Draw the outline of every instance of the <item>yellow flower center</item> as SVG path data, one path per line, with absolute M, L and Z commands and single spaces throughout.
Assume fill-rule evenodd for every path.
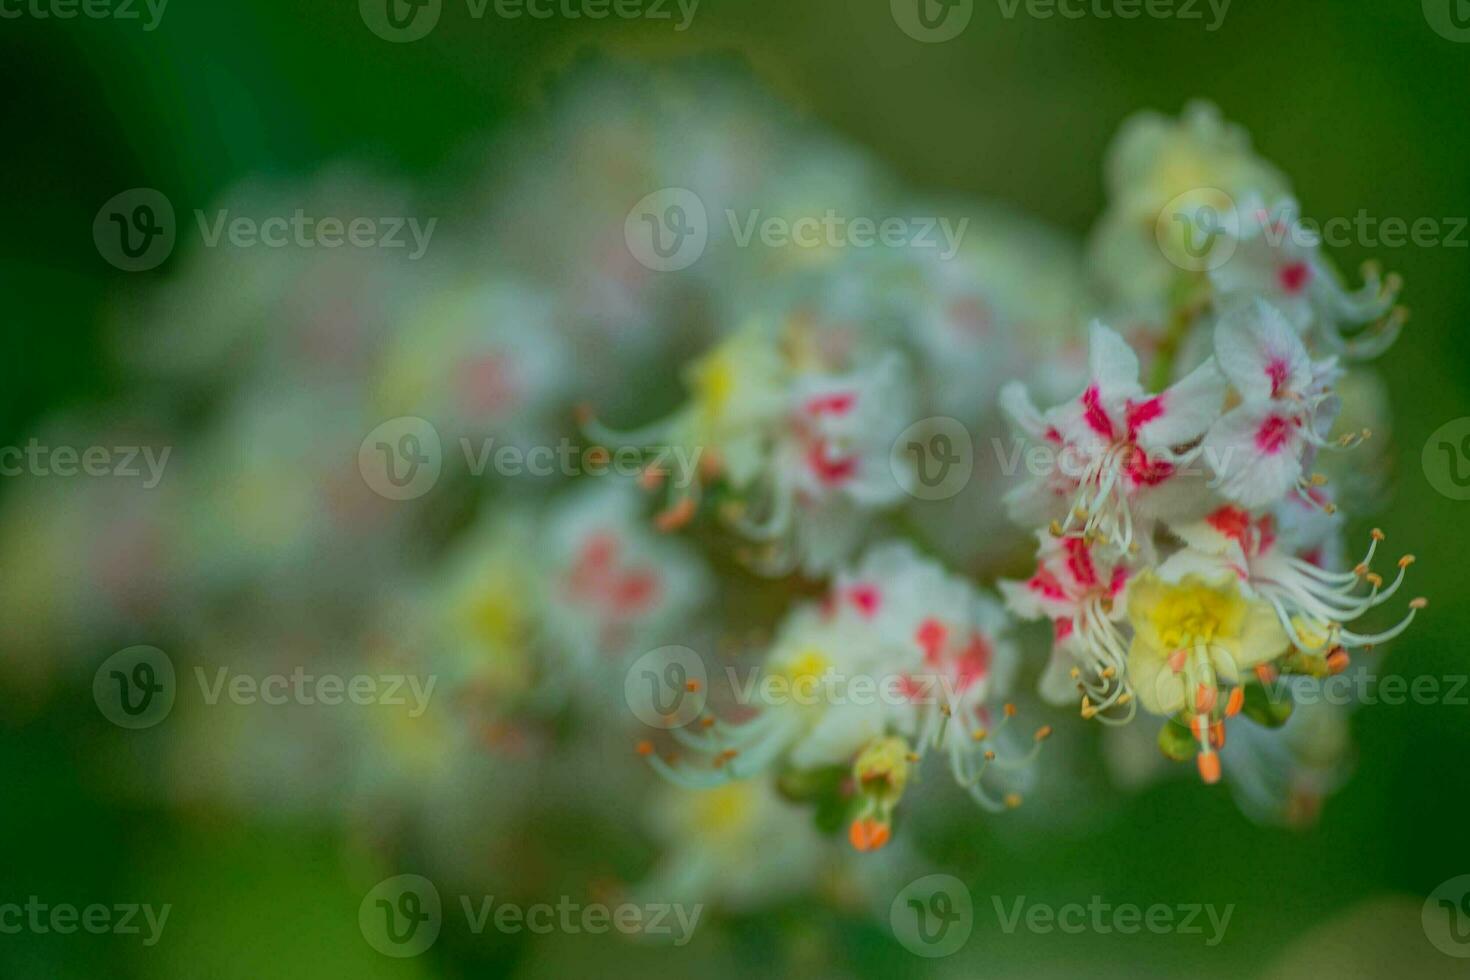
M 1199 645 L 1210 646 L 1218 637 L 1234 637 L 1238 632 L 1247 612 L 1245 599 L 1232 585 L 1212 586 L 1198 580 L 1187 580 L 1182 585 L 1164 587 L 1147 614 L 1163 645 L 1169 649 L 1192 648 Z

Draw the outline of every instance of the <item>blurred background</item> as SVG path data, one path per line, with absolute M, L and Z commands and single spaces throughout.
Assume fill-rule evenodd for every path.
M 133 613 L 177 596 L 138 554 L 157 542 L 119 528 L 142 502 L 65 500 L 62 480 L 3 479 L 5 557 L 0 588 L 19 597 L 0 652 L 0 768 L 8 791 L 0 815 L 0 900 L 172 905 L 160 942 L 119 935 L 0 934 L 0 974 L 13 977 L 526 976 L 609 974 L 892 976 L 1462 976 L 1466 968 L 1427 941 L 1420 908 L 1437 885 L 1469 871 L 1470 709 L 1461 704 L 1370 704 L 1352 715 L 1352 774 L 1308 826 L 1264 826 L 1246 819 L 1224 791 L 1170 779 L 1065 819 L 1003 829 L 977 818 L 928 828 L 922 868 L 959 874 L 976 900 L 975 934 L 955 956 L 923 960 L 893 940 L 885 909 L 905 879 L 836 871 L 822 890 L 727 915 L 677 950 L 604 935 L 473 935 L 459 919 L 420 957 L 389 959 L 364 941 L 357 909 L 374 884 L 402 872 L 430 873 L 445 896 L 505 894 L 522 903 L 638 879 L 658 862 L 640 808 L 658 784 L 619 776 L 634 763 L 624 743 L 582 759 L 561 748 L 470 763 L 439 749 L 363 753 L 372 734 L 274 715 L 261 731 L 214 713 L 134 733 L 110 725 L 93 704 L 93 672 L 112 652 L 141 643 L 167 649 L 179 666 L 243 662 L 219 651 L 247 647 L 287 671 L 338 639 L 337 662 L 394 662 L 401 593 L 372 571 L 418 547 L 438 554 L 458 530 L 523 502 L 513 489 L 482 499 L 456 483 L 402 528 L 371 514 L 345 544 L 319 541 L 282 517 L 291 492 L 268 482 L 230 519 L 188 508 L 201 485 L 239 487 L 242 454 L 300 471 L 329 451 L 352 463 L 365 430 L 292 393 L 330 388 L 354 354 L 349 341 L 308 366 L 283 331 L 303 321 L 330 329 L 344 304 L 356 320 L 409 316 L 373 292 L 406 268 L 402 254 L 348 266 L 290 252 L 240 267 L 191 247 L 194 210 L 289 211 L 438 215 L 435 244 L 399 298 L 499 266 L 525 271 L 554 265 L 548 234 L 575 240 L 577 191 L 557 194 L 556 178 L 633 164 L 588 152 L 538 185 L 526 155 L 549 155 L 604 121 L 591 97 L 579 112 L 556 109 L 567 78 L 637 115 L 655 107 L 636 82 L 594 66 L 708 58 L 712 77 L 773 92 L 731 109 L 715 84 L 672 109 L 690 122 L 731 117 L 730 146 L 786 110 L 797 132 L 823 132 L 923 198 L 1001 201 L 1079 242 L 1104 206 L 1103 154 L 1123 119 L 1143 108 L 1174 115 L 1196 96 L 1214 101 L 1289 176 L 1309 216 L 1470 216 L 1470 44 L 1454 40 L 1433 3 L 1234 2 L 1215 31 L 1204 20 L 1005 17 L 1006 4 L 976 2 L 969 26 L 952 41 L 923 44 L 901 30 L 885 2 L 703 0 L 684 31 L 672 20 L 473 17 L 463 2 L 446 0 L 434 30 L 411 44 L 384 41 L 351 1 L 214 5 L 172 0 L 158 21 L 20 16 L 0 23 L 9 233 L 1 272 L 7 357 L 0 359 L 0 445 L 106 430 L 111 446 L 163 431 L 183 479 L 162 522 L 249 570 L 187 605 L 200 622 Z M 1451 677 L 1470 672 L 1465 574 L 1467 508 L 1430 484 L 1421 454 L 1434 431 L 1470 412 L 1470 249 L 1460 246 L 1334 249 L 1344 270 L 1372 257 L 1403 276 L 1413 320 L 1380 367 L 1393 410 L 1386 505 L 1360 525 L 1383 524 L 1418 559 L 1416 585 L 1433 606 L 1387 653 L 1382 673 Z M 1199 936 L 1005 933 L 991 912 L 990 895 L 1061 904 L 1100 894 L 1117 903 L 1230 903 L 1236 908 L 1222 943 L 1207 948 Z M 179 215 L 180 246 L 157 269 L 125 273 L 98 255 L 92 222 L 109 198 L 138 186 L 159 189 Z M 611 345 L 649 368 L 633 406 L 615 376 L 594 397 L 622 420 L 652 419 L 680 402 L 677 363 L 706 344 L 682 297 L 658 354 Z M 810 168 L 817 187 L 854 178 L 836 161 L 829 174 L 790 144 L 751 166 Z M 605 356 L 607 332 L 591 327 L 564 356 L 581 367 Z M 629 152 L 669 152 L 678 127 L 628 136 Z M 564 747 L 566 718 L 512 736 Z M 1065 779 L 1091 785 L 1102 763 L 1084 747 Z M 188 444 L 232 459 L 203 475 L 189 463 Z M 292 265 L 309 262 L 327 286 L 297 289 Z M 742 586 L 752 610 L 774 601 L 753 577 Z M 238 430 L 218 422 L 255 398 Z M 614 300 L 595 292 L 584 301 L 607 317 Z M 510 296 L 522 323 L 535 302 Z M 266 384 L 231 387 L 247 370 Z

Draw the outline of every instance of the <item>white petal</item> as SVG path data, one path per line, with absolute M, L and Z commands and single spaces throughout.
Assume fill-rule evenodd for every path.
M 1139 390 L 1138 382 L 1140 371 L 1139 361 L 1136 354 L 1120 335 L 1099 321 L 1092 321 L 1089 337 L 1089 362 L 1092 379 L 1105 395 L 1130 394 Z

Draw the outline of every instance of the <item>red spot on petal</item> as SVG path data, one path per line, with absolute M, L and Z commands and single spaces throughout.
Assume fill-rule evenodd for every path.
M 1284 388 L 1289 375 L 1289 366 L 1284 358 L 1274 358 L 1266 365 L 1266 373 L 1271 383 L 1272 397 L 1279 397 Z
M 1085 589 L 1098 584 L 1098 578 L 1092 560 L 1089 545 L 1081 538 L 1068 537 L 1064 539 L 1064 547 L 1068 553 L 1067 566 L 1072 576 L 1079 586 Z
M 1126 472 L 1133 485 L 1137 486 L 1154 487 L 1164 482 L 1174 474 L 1175 468 L 1169 461 L 1153 459 L 1145 452 L 1136 448 L 1129 455 Z
M 1297 295 L 1309 283 L 1311 276 L 1311 270 L 1308 264 L 1304 262 L 1295 262 L 1281 267 L 1278 271 L 1278 279 L 1282 289 L 1290 295 Z
M 831 459 L 827 455 L 825 442 L 818 440 L 812 444 L 807 454 L 807 463 L 822 483 L 830 486 L 844 482 L 853 477 L 857 468 L 857 461 L 855 457 Z
M 1294 424 L 1293 420 L 1282 416 L 1273 415 L 1264 420 L 1255 436 L 1255 444 L 1260 451 L 1269 455 L 1279 453 L 1287 444 L 1291 437 Z
M 917 629 L 915 636 L 915 640 L 923 652 L 925 662 L 931 666 L 937 665 L 948 639 L 948 631 L 945 625 L 937 619 L 931 617 L 924 620 Z
M 1223 535 L 1237 541 L 1243 541 L 1252 521 L 1250 514 L 1241 508 L 1226 505 L 1207 516 L 1206 521 L 1210 526 Z
M 1135 440 L 1138 432 L 1141 427 L 1165 415 L 1165 408 L 1162 396 L 1155 396 L 1144 401 L 1136 403 L 1129 402 L 1125 412 L 1129 441 Z
M 881 595 L 877 588 L 870 585 L 859 585 L 851 588 L 848 593 L 849 600 L 860 612 L 865 617 L 871 618 L 877 611 L 881 603 Z
M 1041 594 L 1046 598 L 1059 601 L 1065 601 L 1067 596 L 1061 584 L 1049 570 L 1041 569 L 1027 582 L 1028 588 Z
M 1101 436 L 1109 439 L 1113 439 L 1113 429 L 1112 422 L 1101 403 L 1099 390 L 1096 384 L 1088 387 L 1081 397 L 1085 421 L 1094 432 Z
M 956 690 L 963 691 L 976 681 L 982 679 L 987 675 L 992 658 L 992 647 L 989 641 L 984 635 L 977 632 L 972 634 L 970 640 L 957 660 Z
M 812 415 L 843 415 L 850 411 L 856 402 L 856 394 L 849 392 L 841 392 L 812 398 L 805 404 L 805 411 Z

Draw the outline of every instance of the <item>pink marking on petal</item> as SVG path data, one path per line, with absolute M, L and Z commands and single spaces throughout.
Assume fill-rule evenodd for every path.
M 1294 420 L 1282 416 L 1272 415 L 1265 419 L 1256 433 L 1255 440 L 1256 447 L 1265 454 L 1274 455 L 1282 451 L 1291 438 Z
M 1038 592 L 1046 598 L 1057 601 L 1066 601 L 1067 595 L 1061 584 L 1049 570 L 1039 569 L 1035 575 L 1028 581 L 1027 585 L 1031 590 Z
M 1207 516 L 1205 521 L 1222 535 L 1242 543 L 1251 524 L 1251 517 L 1249 513 L 1241 508 L 1232 506 L 1224 506 Z
M 1067 566 L 1074 580 L 1084 589 L 1090 588 L 1098 583 L 1097 575 L 1092 561 L 1089 546 L 1082 538 L 1069 537 L 1062 540 L 1068 553 Z
M 1096 384 L 1088 387 L 1081 397 L 1081 401 L 1084 409 L 1084 418 L 1089 427 L 1097 434 L 1109 439 L 1113 439 L 1113 429 L 1112 422 L 1100 401 L 1100 392 Z
M 850 411 L 856 402 L 856 394 L 849 392 L 844 392 L 814 397 L 805 403 L 805 411 L 812 415 L 843 415 Z
M 1272 398 L 1280 397 L 1288 379 L 1290 371 L 1287 361 L 1283 358 L 1275 357 L 1266 364 L 1266 373 L 1271 382 Z
M 1152 487 L 1158 486 L 1174 475 L 1175 467 L 1166 460 L 1152 460 L 1147 453 L 1136 448 L 1129 456 L 1126 469 L 1127 476 L 1134 486 Z
M 940 659 L 945 645 L 948 639 L 948 629 L 943 623 L 931 617 L 924 620 L 917 629 L 915 636 L 915 641 L 923 652 L 925 662 L 931 666 L 937 665 Z
M 825 442 L 818 440 L 812 444 L 807 454 L 807 462 L 822 483 L 830 486 L 842 483 L 853 477 L 857 469 L 857 459 L 853 457 L 832 460 L 827 457 Z
M 1054 642 L 1059 644 L 1072 635 L 1075 630 L 1073 620 L 1066 618 L 1054 620 Z
M 1136 440 L 1138 431 L 1145 425 L 1162 417 L 1165 413 L 1163 396 L 1159 395 L 1138 403 L 1128 402 L 1125 412 L 1129 441 Z
M 876 587 L 869 585 L 858 585 L 851 588 L 848 593 L 848 598 L 864 617 L 871 618 L 877 611 L 881 603 L 881 594 Z
M 1304 262 L 1295 262 L 1281 267 L 1278 272 L 1278 280 L 1283 290 L 1290 295 L 1297 295 L 1309 283 L 1311 276 L 1311 270 L 1308 264 Z
M 1111 597 L 1116 597 L 1123 589 L 1126 585 L 1129 577 L 1129 572 L 1126 567 L 1119 565 L 1114 568 L 1111 577 L 1109 585 L 1109 593 Z
M 1060 445 L 1063 441 L 1061 434 L 1054 426 L 1048 426 L 1043 435 L 1046 440 Z
M 984 678 L 988 673 L 992 657 L 992 645 L 983 634 L 977 632 L 972 634 L 969 642 L 959 656 L 957 662 L 956 689 L 963 692 L 976 681 Z

